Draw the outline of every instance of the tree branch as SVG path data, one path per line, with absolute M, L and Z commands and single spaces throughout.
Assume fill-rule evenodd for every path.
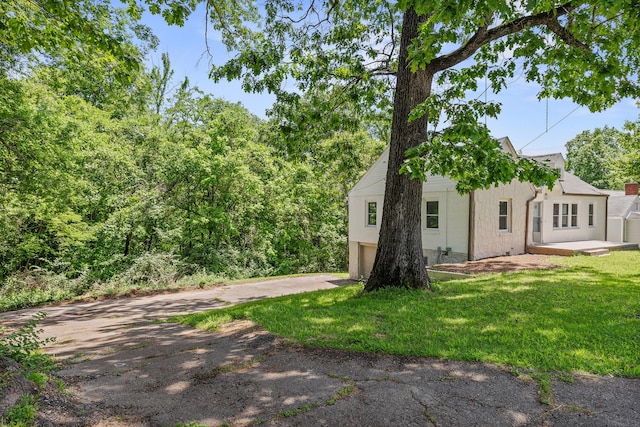
M 438 72 L 452 67 L 471 57 L 479 48 L 488 43 L 508 35 L 516 33 L 524 29 L 542 25 L 548 26 L 550 22 L 557 22 L 557 17 L 565 15 L 581 5 L 578 3 L 569 2 L 552 10 L 529 16 L 525 16 L 503 24 L 488 30 L 488 22 L 482 27 L 463 45 L 451 53 L 438 57 L 431 61 L 431 68 L 436 72 Z
M 566 28 L 561 25 L 557 19 L 549 21 L 546 25 L 549 29 L 559 37 L 568 45 L 587 51 L 589 51 L 589 47 L 584 43 L 575 38 L 573 34 Z

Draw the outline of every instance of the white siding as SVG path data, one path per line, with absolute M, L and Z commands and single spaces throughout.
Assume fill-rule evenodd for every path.
M 368 196 L 349 196 L 349 240 L 353 241 L 371 243 L 377 244 L 378 240 L 380 224 L 382 219 L 383 199 L 383 195 L 372 195 Z M 377 219 L 375 227 L 367 225 L 367 204 L 370 202 L 377 202 Z
M 636 243 L 640 244 L 640 219 L 627 219 L 626 222 L 627 227 L 626 232 L 626 237 L 625 241 L 631 243 Z
M 625 240 L 624 224 L 625 220 L 620 217 L 609 217 L 607 220 L 607 241 L 614 242 L 624 242 Z
M 349 197 L 377 195 L 383 195 L 385 190 L 385 184 L 389 152 L 388 146 L 376 161 L 349 193 Z
M 372 264 L 379 235 L 379 230 L 382 218 L 383 204 L 388 158 L 388 147 L 349 193 L 349 277 L 355 280 L 368 277 Z M 377 219 L 375 227 L 367 224 L 367 206 L 368 202 L 377 202 Z
M 424 250 L 433 250 L 450 248 L 451 252 L 468 254 L 469 206 L 469 195 L 459 195 L 455 189 L 455 185 L 449 179 L 449 186 L 441 178 L 427 181 L 423 188 L 423 196 L 421 209 L 422 223 L 422 242 Z M 435 230 L 426 229 L 426 200 L 437 200 L 439 205 L 439 228 Z M 442 191 L 428 191 L 434 188 Z
M 511 255 L 525 253 L 526 204 L 536 194 L 534 189 L 529 183 L 521 183 L 515 180 L 508 184 L 502 184 L 497 187 L 493 187 L 487 190 L 476 190 L 473 196 L 473 208 L 475 217 L 473 225 L 473 235 L 474 249 L 471 255 L 473 259 L 479 259 L 510 254 Z M 510 202 L 510 230 L 505 232 L 499 230 L 499 203 L 502 199 Z
M 606 197 L 573 195 L 565 195 L 554 193 L 548 193 L 545 200 L 542 195 L 542 222 L 541 226 L 542 234 L 542 243 L 551 243 L 571 241 L 596 240 L 605 240 L 605 229 L 607 221 L 606 214 Z M 578 204 L 578 226 L 565 228 L 553 226 L 553 204 Z M 588 226 L 589 204 L 594 204 L 594 226 Z

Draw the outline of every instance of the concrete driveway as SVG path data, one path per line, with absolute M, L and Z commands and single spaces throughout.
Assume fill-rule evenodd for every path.
M 62 360 L 64 368 L 56 374 L 69 384 L 70 399 L 43 398 L 40 425 L 146 426 L 171 426 L 193 422 L 204 425 L 369 426 L 473 426 L 640 426 L 640 380 L 574 374 L 572 383 L 553 379 L 551 404 L 540 403 L 538 382 L 525 375 L 515 376 L 510 370 L 486 364 L 454 362 L 434 359 L 398 357 L 304 348 L 275 337 L 246 321 L 235 322 L 219 332 L 211 333 L 160 321 L 174 314 L 215 309 L 229 304 L 292 293 L 332 288 L 346 282 L 330 275 L 316 275 L 232 285 L 211 289 L 143 297 L 64 305 L 42 309 L 49 314 L 43 325 L 46 336 L 56 336 L 58 341 L 46 350 Z M 38 310 L 3 313 L 0 323 L 14 325 L 21 323 Z

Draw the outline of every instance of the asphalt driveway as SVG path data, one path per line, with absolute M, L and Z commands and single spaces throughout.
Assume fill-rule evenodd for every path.
M 64 367 L 57 375 L 69 384 L 70 399 L 45 398 L 39 424 L 45 425 L 144 426 L 174 426 L 191 422 L 206 425 L 385 426 L 395 425 L 410 426 L 640 426 L 640 380 L 574 374 L 571 381 L 552 379 L 550 404 L 540 403 L 539 383 L 527 375 L 516 375 L 509 369 L 486 364 L 455 362 L 424 358 L 406 358 L 304 348 L 275 337 L 247 321 L 235 322 L 219 332 L 211 333 L 161 321 L 174 314 L 207 310 L 255 299 L 340 286 L 346 282 L 330 275 L 316 275 L 225 286 L 218 288 L 152 296 L 65 305 L 43 309 L 48 315 L 43 324 L 46 336 L 57 336 L 57 342 L 46 349 L 61 360 Z M 20 324 L 38 310 L 23 310 L 1 314 L 0 323 L 10 325 Z

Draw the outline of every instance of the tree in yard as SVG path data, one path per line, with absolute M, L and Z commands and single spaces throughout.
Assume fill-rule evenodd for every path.
M 299 90 L 340 84 L 345 97 L 357 97 L 370 106 L 380 101 L 394 88 L 393 118 L 383 214 L 378 249 L 372 273 L 365 290 L 369 291 L 389 286 L 428 287 L 428 278 L 423 265 L 420 226 L 421 182 L 429 173 L 448 175 L 459 182 L 458 191 L 462 193 L 517 179 L 552 184 L 555 175 L 525 159 L 515 160 L 504 154 L 479 120 L 484 116 L 497 117 L 500 111 L 499 104 L 465 99 L 468 92 L 477 89 L 479 81 L 487 76 L 494 92 L 501 91 L 520 66 L 527 80 L 540 84 L 539 97 L 569 98 L 596 111 L 608 107 L 621 98 L 637 96 L 640 92 L 636 79 L 640 63 L 640 10 L 634 0 L 606 1 L 532 1 L 522 2 L 500 1 L 464 2 L 446 0 L 385 2 L 349 1 L 303 2 L 280 0 L 266 1 L 262 9 L 240 0 L 209 3 L 208 11 L 216 29 L 221 31 L 228 48 L 237 52 L 236 57 L 212 71 L 212 78 L 242 79 L 245 89 L 255 91 L 268 90 L 294 103 L 297 95 L 284 92 L 288 79 L 295 79 Z M 247 26 L 242 19 L 255 22 Z

